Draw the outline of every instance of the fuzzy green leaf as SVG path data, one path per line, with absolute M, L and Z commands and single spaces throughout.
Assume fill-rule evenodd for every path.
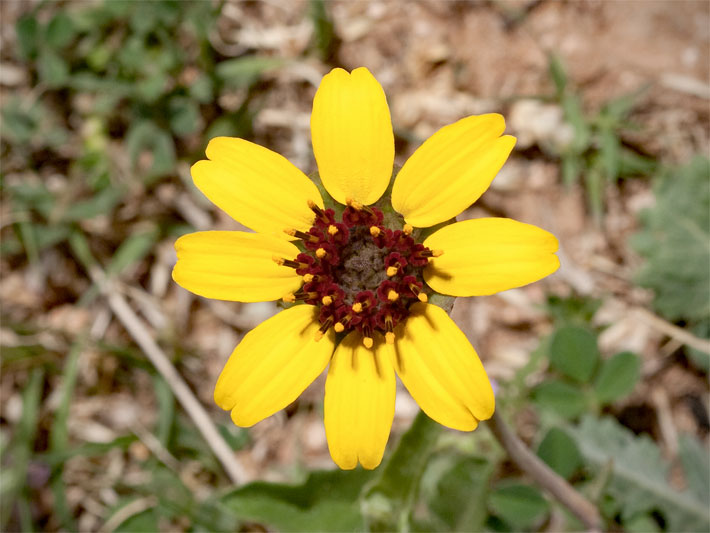
M 648 437 L 635 435 L 612 418 L 606 417 L 600 419 L 587 415 L 578 427 L 570 429 L 570 434 L 575 440 L 588 465 L 598 472 L 611 464 L 611 478 L 607 487 L 608 493 L 622 505 L 622 519 L 629 519 L 637 514 L 649 511 L 659 511 L 663 515 L 668 531 L 710 531 L 710 507 L 697 495 L 688 491 L 680 492 L 668 483 L 669 467 L 656 444 Z
M 710 160 L 698 156 L 686 166 L 659 180 L 654 189 L 657 205 L 642 213 L 643 230 L 634 236 L 632 244 L 646 260 L 646 265 L 638 272 L 637 281 L 643 286 L 653 289 L 655 293 L 654 307 L 665 317 L 674 321 L 684 320 L 690 326 L 710 321 L 710 209 Z

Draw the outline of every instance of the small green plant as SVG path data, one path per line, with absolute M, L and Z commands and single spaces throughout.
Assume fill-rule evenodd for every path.
M 603 212 L 604 202 L 604 188 L 606 183 L 614 183 L 623 178 L 652 175 L 658 167 L 654 160 L 639 153 L 623 143 L 623 132 L 636 128 L 629 118 L 639 96 L 644 92 L 645 88 L 609 101 L 596 113 L 592 114 L 584 111 L 581 95 L 568 80 L 563 64 L 558 56 L 552 54 L 549 59 L 549 71 L 556 90 L 554 98 L 562 108 L 566 122 L 572 127 L 573 135 L 571 142 L 560 152 L 562 180 L 567 185 L 572 185 L 581 178 L 587 191 L 588 205 L 593 215 L 599 220 Z

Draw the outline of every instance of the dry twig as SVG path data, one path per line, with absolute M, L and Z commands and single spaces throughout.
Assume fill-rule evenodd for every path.
M 245 483 L 248 479 L 247 474 L 234 455 L 232 450 L 220 434 L 202 405 L 197 399 L 181 376 L 168 358 L 152 337 L 147 327 L 130 306 L 122 295 L 99 268 L 95 266 L 90 273 L 92 279 L 101 289 L 108 302 L 109 306 L 114 314 L 124 326 L 168 384 L 176 397 L 196 426 L 224 468 L 231 481 L 237 485 Z

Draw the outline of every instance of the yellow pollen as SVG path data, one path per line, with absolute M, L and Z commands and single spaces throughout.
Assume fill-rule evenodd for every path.
M 420 302 L 425 303 L 428 301 L 428 298 L 426 294 L 422 292 L 420 292 L 417 296 Z
M 352 309 L 354 313 L 359 313 L 362 311 L 363 307 L 361 303 L 359 302 L 355 302 L 357 303 L 353 304 Z
M 283 301 L 287 303 L 294 303 L 295 301 L 295 296 L 293 293 L 289 293 L 282 298 Z
M 398 272 L 399 269 L 398 268 L 394 266 L 389 266 L 386 271 L 386 275 L 389 277 L 391 277 L 395 276 Z
M 312 208 L 316 207 L 316 205 L 314 201 L 310 199 L 308 199 L 307 202 L 308 207 L 312 209 Z
M 393 302 L 397 300 L 399 298 L 399 294 L 394 290 L 392 289 L 388 292 L 387 296 L 388 300 Z
M 278 264 L 278 265 L 283 266 L 284 262 L 284 259 L 278 256 L 274 255 L 272 256 L 272 260 Z
M 322 248 L 318 248 L 315 253 L 316 256 L 320 259 L 324 258 L 327 254 L 327 252 Z
M 336 322 L 333 327 L 334 327 L 334 330 L 339 333 L 343 331 L 344 331 L 345 328 L 343 324 L 339 322 Z
M 283 230 L 285 233 L 291 236 L 293 236 L 296 234 L 296 230 L 291 228 L 287 228 Z
M 381 232 L 380 228 L 376 226 L 371 226 L 369 231 L 372 236 L 375 237 L 379 236 Z
M 395 336 L 396 335 L 392 332 L 387 332 L 385 335 L 386 343 L 391 345 L 394 344 Z
M 366 348 L 372 348 L 373 344 L 373 339 L 370 337 L 363 337 L 363 343 Z
M 413 231 L 413 226 L 407 223 L 403 227 L 403 233 L 406 235 L 411 235 Z
M 315 275 L 308 273 L 303 276 L 303 281 L 306 283 L 313 281 Z
M 324 334 L 325 333 L 319 330 L 315 333 L 314 338 L 315 342 L 321 341 L 320 340 L 323 338 Z
M 334 235 L 338 233 L 338 228 L 334 225 L 329 225 L 328 229 L 328 233 L 331 235 Z
M 442 250 L 433 250 L 432 252 L 432 256 L 435 257 L 439 257 L 443 255 L 444 251 Z
M 322 304 L 326 306 L 331 305 L 333 302 L 332 297 L 327 295 L 322 298 Z
M 346 204 L 356 210 L 359 211 L 363 209 L 363 205 L 359 202 L 351 198 L 347 198 L 346 200 Z

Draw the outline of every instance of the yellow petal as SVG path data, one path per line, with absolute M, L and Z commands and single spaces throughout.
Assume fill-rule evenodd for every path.
M 175 244 L 178 260 L 173 270 L 173 279 L 182 287 L 203 297 L 225 300 L 248 302 L 276 300 L 298 289 L 303 281 L 296 273 L 294 269 L 277 265 L 272 258 L 276 256 L 293 260 L 299 253 L 298 248 L 289 242 L 273 236 L 233 231 L 206 231 L 188 234 L 179 238 Z
M 390 432 L 394 411 L 396 385 L 393 368 L 391 347 L 378 336 L 372 349 L 365 348 L 360 333 L 352 332 L 338 346 L 329 369 L 325 387 L 324 416 L 326 433 L 329 449 L 334 462 L 342 469 L 354 469 L 359 461 L 365 469 L 373 469 L 380 464 Z
M 487 295 L 528 284 L 543 278 L 557 270 L 559 266 L 559 259 L 554 253 L 558 248 L 558 241 L 552 234 L 535 226 L 504 218 L 483 218 L 458 222 L 441 228 L 426 239 L 423 244 L 433 250 L 442 250 L 443 254 L 430 260 L 424 271 L 424 279 L 436 292 L 456 296 L 472 296 Z
M 414 399 L 428 416 L 443 425 L 455 429 L 469 431 L 476 428 L 479 420 L 486 420 L 493 414 L 495 401 L 491 385 L 479 357 L 465 336 L 443 309 L 431 304 L 417 303 L 410 307 L 411 313 L 397 337 L 395 343 L 397 354 L 397 373 Z
M 517 139 L 510 136 L 499 137 L 505 128 L 504 118 L 496 113 L 477 116 L 470 116 L 440 129 L 424 142 L 405 163 L 395 179 L 392 194 L 392 204 L 395 210 L 402 214 L 407 222 L 416 227 L 428 227 L 453 218 L 474 203 L 485 191 L 508 157 Z
M 332 330 L 318 341 L 314 341 L 318 326 L 315 307 L 308 305 L 298 305 L 281 312 L 262 323 L 247 334 L 233 352 L 218 379 L 214 393 L 215 403 L 224 410 L 231 410 L 231 417 L 235 424 L 244 427 L 249 427 L 292 403 L 301 393 L 327 366 L 334 348 L 334 335 Z
M 240 223 L 256 231 L 277 235 L 282 238 L 289 238 L 282 232 L 286 227 L 307 231 L 313 223 L 314 214 L 308 207 L 307 201 L 311 200 L 322 207 L 323 203 L 317 188 L 303 173 L 282 156 L 261 146 L 239 138 L 219 137 L 211 139 L 205 152 L 209 160 L 201 160 L 192 166 L 191 171 L 195 185 L 216 205 Z
M 366 68 L 360 67 L 350 73 L 337 67 L 324 77 L 314 99 L 311 120 L 311 133 L 314 153 L 323 185 L 334 199 L 343 204 L 350 198 L 365 205 L 375 203 L 387 188 L 392 174 L 394 155 L 394 140 L 389 110 L 383 88 Z

